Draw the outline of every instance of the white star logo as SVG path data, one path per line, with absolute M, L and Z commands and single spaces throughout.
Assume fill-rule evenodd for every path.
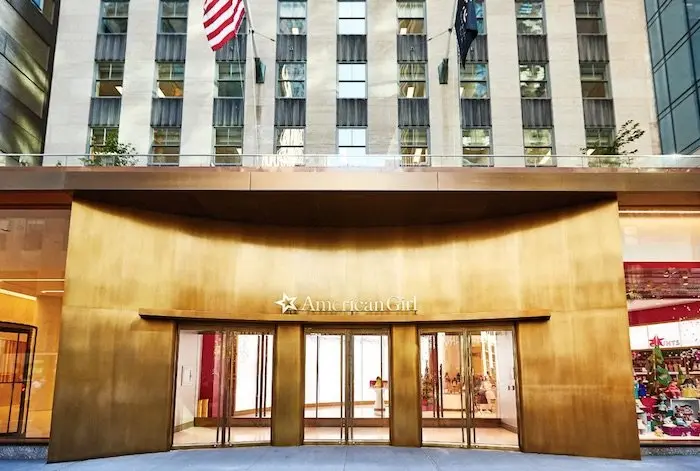
M 284 292 L 282 299 L 275 302 L 275 304 L 281 306 L 282 310 L 282 314 L 284 314 L 288 311 L 296 311 L 297 309 L 294 303 L 298 297 L 290 297 Z

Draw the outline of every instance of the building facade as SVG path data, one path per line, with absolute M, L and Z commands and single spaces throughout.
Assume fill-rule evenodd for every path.
M 489 0 L 477 3 L 479 32 L 464 68 L 457 68 L 450 1 L 253 2 L 244 31 L 219 52 L 210 52 L 202 29 L 202 3 L 172 0 L 82 2 L 63 0 L 43 165 L 0 171 L 0 314 L 0 347 L 13 361 L 0 369 L 11 390 L 0 393 L 0 440 L 45 442 L 52 462 L 195 447 L 265 444 L 292 446 L 315 443 L 504 448 L 525 452 L 640 459 L 640 444 L 695 440 L 700 431 L 700 373 L 688 359 L 700 346 L 700 310 L 694 311 L 700 284 L 697 166 L 691 157 L 667 169 L 659 157 L 644 5 L 613 0 L 556 2 Z M 603 165 L 590 150 L 609 146 L 615 133 L 630 120 L 645 133 L 629 147 L 640 156 Z M 662 384 L 646 361 L 658 357 L 657 346 L 676 384 Z M 682 388 L 684 396 L 661 399 L 659 392 Z M 108 159 L 121 142 L 120 165 Z
M 0 5 L 0 88 L 0 166 L 34 165 L 41 164 L 41 158 L 37 156 L 43 152 L 47 118 L 47 113 L 51 83 L 51 73 L 58 15 L 58 1 L 50 0 L 1 0 Z
M 141 159 L 141 164 L 186 166 L 250 164 L 239 155 L 278 155 L 280 164 L 299 165 L 316 155 L 331 166 L 384 165 L 386 160 L 375 155 L 403 155 L 402 165 L 467 166 L 582 166 L 582 148 L 608 144 L 619 126 L 631 119 L 647 132 L 634 144 L 640 155 L 658 154 L 653 97 L 643 7 L 591 0 L 566 3 L 494 1 L 477 3 L 480 32 L 463 70 L 456 66 L 456 44 L 448 30 L 452 25 L 452 3 L 439 1 L 381 3 L 341 1 L 318 5 L 296 2 L 263 0 L 250 6 L 256 34 L 244 34 L 215 55 L 206 45 L 199 2 L 151 1 L 142 2 L 102 1 L 87 6 L 67 1 L 61 14 L 54 88 L 63 91 L 52 99 L 47 154 L 45 165 L 55 165 L 63 156 L 85 154 L 93 143 L 99 147 L 110 134 L 135 147 L 137 153 L 154 157 Z M 252 40 L 267 71 L 264 84 L 256 84 Z M 447 84 L 441 84 L 437 68 L 444 57 L 451 58 Z
M 700 97 L 699 93 L 700 67 L 700 2 L 695 0 L 681 1 L 645 0 L 651 60 L 652 64 L 662 152 L 666 154 L 695 154 L 700 147 Z

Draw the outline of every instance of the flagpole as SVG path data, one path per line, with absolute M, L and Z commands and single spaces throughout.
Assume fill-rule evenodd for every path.
M 446 48 L 445 59 L 449 59 L 450 51 L 450 45 L 453 29 L 454 31 L 454 23 L 456 15 L 458 0 L 454 0 L 453 5 L 453 9 L 452 14 L 450 18 L 450 26 L 448 29 L 449 34 L 448 35 L 447 44 Z
M 243 0 L 243 2 L 248 22 L 248 28 L 251 34 L 254 58 L 259 58 L 255 37 L 255 31 L 252 19 L 251 11 L 247 0 Z

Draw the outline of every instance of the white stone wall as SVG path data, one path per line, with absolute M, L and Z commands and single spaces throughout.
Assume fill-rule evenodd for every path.
M 141 0 L 130 2 L 123 91 L 119 131 L 119 138 L 121 142 L 133 144 L 138 153 L 145 154 L 149 153 L 152 139 L 151 122 L 151 108 L 156 76 L 155 59 L 159 11 L 159 0 Z M 146 163 L 144 158 L 140 164 Z
M 515 157 L 494 158 L 494 165 L 499 166 L 524 166 L 523 149 L 522 119 L 519 77 L 519 68 L 515 14 L 515 5 L 513 0 L 490 0 L 485 3 L 485 18 L 488 46 L 492 128 L 492 153 L 497 156 L 519 156 Z
M 580 73 L 574 1 L 553 1 L 549 0 L 545 6 L 545 14 L 549 56 L 549 76 L 554 129 L 554 149 L 557 155 L 557 165 L 570 167 L 582 165 L 581 148 L 585 147 L 585 127 L 584 123 L 582 93 L 580 83 Z
M 397 10 L 395 0 L 367 0 L 367 23 L 368 35 L 367 39 L 368 67 L 368 129 L 367 133 L 368 145 L 367 152 L 373 154 L 399 154 L 398 131 L 398 70 L 396 37 L 397 33 Z
M 276 43 L 267 38 L 276 38 L 277 30 L 277 0 L 256 0 L 247 2 L 251 12 L 252 25 L 259 35 L 254 35 L 259 55 L 266 68 L 265 84 L 255 84 L 255 69 L 252 43 L 253 35 L 248 35 L 245 91 L 244 136 L 244 154 L 271 154 L 274 150 L 274 126 L 276 71 Z M 244 158 L 243 165 L 252 165 L 255 159 L 251 158 Z
M 336 154 L 336 124 L 337 46 L 337 0 L 310 0 L 308 4 L 307 19 L 307 64 L 306 101 L 306 120 L 305 153 L 310 154 Z
M 202 4 L 198 1 L 189 1 L 187 51 L 185 66 L 185 79 L 183 103 L 183 116 L 181 130 L 181 166 L 206 166 L 210 164 L 211 158 L 209 154 L 213 153 L 213 129 L 212 122 L 216 75 L 216 67 L 215 54 L 211 49 L 205 36 L 202 18 Z
M 459 84 L 459 68 L 455 35 L 443 32 L 453 24 L 454 3 L 450 1 L 438 0 L 427 0 L 427 36 L 433 38 L 428 43 L 428 54 L 429 58 L 428 83 L 430 102 L 430 140 L 433 166 L 461 166 L 462 159 Z M 438 68 L 447 52 L 449 61 L 449 76 L 447 84 L 439 84 Z
M 96 1 L 87 2 L 80 0 L 63 0 L 61 4 L 59 29 L 57 38 L 51 95 L 49 109 L 45 150 L 45 154 L 80 154 L 85 152 L 88 144 L 88 119 L 95 72 L 95 52 L 100 11 L 100 3 Z M 55 158 L 44 158 L 44 166 L 55 166 L 58 161 L 65 165 L 65 159 Z

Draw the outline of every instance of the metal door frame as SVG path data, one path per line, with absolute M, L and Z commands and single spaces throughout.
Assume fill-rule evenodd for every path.
M 462 444 L 435 443 L 421 444 L 421 446 L 438 446 L 477 449 L 515 449 L 506 445 L 490 445 L 476 443 L 476 434 L 474 400 L 474 370 L 472 362 L 472 335 L 479 335 L 483 332 L 511 332 L 513 345 L 513 367 L 515 383 L 516 411 L 518 427 L 518 442 L 517 449 L 521 450 L 521 416 L 520 383 L 518 364 L 518 349 L 515 324 L 490 324 L 434 326 L 419 328 L 419 340 L 424 335 L 431 335 L 439 333 L 458 336 L 460 343 L 460 370 L 464 372 L 464 395 L 460 387 L 460 404 L 462 408 L 460 415 L 462 440 Z M 421 431 L 423 417 L 421 412 Z M 442 376 L 438 381 L 445 381 Z
M 176 449 L 269 445 L 271 442 L 231 442 L 231 427 L 235 427 L 235 421 L 233 415 L 235 411 L 235 395 L 237 356 L 236 335 L 257 335 L 259 342 L 257 351 L 255 419 L 258 419 L 258 413 L 264 410 L 268 391 L 272 391 L 273 374 L 269 385 L 267 379 L 267 368 L 272 372 L 273 360 L 267 358 L 268 345 L 272 344 L 274 356 L 274 342 L 275 328 L 267 325 L 248 325 L 212 323 L 177 323 L 177 339 L 175 349 L 175 369 L 173 377 L 173 409 L 171 423 L 172 428 L 174 423 L 176 403 L 180 336 L 180 332 L 194 332 L 198 334 L 211 333 L 221 337 L 222 345 L 219 356 L 219 367 L 217 373 L 218 379 L 213 387 L 219 392 L 220 399 L 216 412 L 218 416 L 216 422 L 216 438 L 213 444 L 205 445 L 174 445 L 174 433 L 171 433 L 171 448 Z M 263 420 L 272 420 L 266 417 L 259 417 Z M 264 339 L 261 343 L 260 336 Z
M 383 357 L 383 338 L 387 337 L 387 355 L 390 355 L 390 347 L 391 337 L 389 328 L 381 326 L 374 328 L 331 327 L 327 328 L 313 326 L 304 329 L 304 343 L 308 335 L 316 335 L 320 337 L 324 335 L 341 337 L 340 348 L 340 389 L 341 415 L 339 419 L 340 423 L 340 436 L 338 440 L 302 440 L 302 444 L 328 444 L 353 445 L 386 444 L 391 441 L 379 440 L 374 441 L 366 440 L 355 440 L 354 436 L 355 378 L 354 364 L 355 366 L 354 338 L 358 336 L 375 336 L 380 337 L 380 373 L 383 381 L 389 379 L 389 372 L 384 372 Z M 316 415 L 318 419 L 319 371 L 319 364 L 318 360 L 320 344 L 317 339 L 316 362 Z M 389 394 L 382 392 L 382 402 L 385 394 Z M 386 417 L 382 411 L 382 419 Z M 389 360 L 387 367 L 389 370 L 390 364 Z M 307 407 L 304 403 L 304 412 Z

